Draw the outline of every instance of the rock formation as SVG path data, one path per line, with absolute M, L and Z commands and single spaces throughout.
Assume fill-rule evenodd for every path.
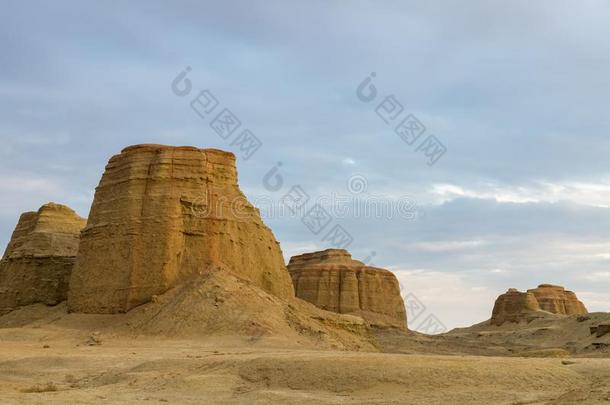
M 566 291 L 563 287 L 547 284 L 543 284 L 534 289 L 531 289 L 526 292 L 520 292 L 513 288 L 509 289 L 506 293 L 499 296 L 494 305 L 490 322 L 494 325 L 501 325 L 505 322 L 518 322 L 540 316 L 543 312 L 561 315 L 586 314 L 587 311 L 583 303 L 579 301 L 574 293 L 570 291 Z
M 148 301 L 153 297 L 198 274 L 217 270 L 228 271 L 281 298 L 294 297 L 293 289 L 279 246 L 272 233 L 263 223 L 257 210 L 248 202 L 238 186 L 234 155 L 220 150 L 156 145 L 137 145 L 129 147 L 110 159 L 96 192 L 86 227 L 82 232 L 76 267 L 72 275 L 68 304 L 70 311 L 92 313 L 112 313 L 125 312 Z
M 556 314 L 572 315 L 573 314 L 586 314 L 588 312 L 583 303 L 578 300 L 574 292 L 565 290 L 564 287 L 547 284 L 543 284 L 536 287 L 538 288 L 527 290 L 535 296 L 542 310 Z
M 346 314 L 353 314 L 361 316 L 370 324 L 391 326 L 406 330 L 406 313 L 398 282 L 393 273 L 384 269 L 370 267 L 359 261 L 353 260 L 351 256 L 346 250 L 338 249 L 330 249 L 320 252 L 310 253 L 292 257 L 288 266 L 294 285 L 296 296 L 326 310 Z
M 43 303 L 49 305 L 55 305 L 67 298 L 68 284 L 78 248 L 79 234 L 86 221 L 68 207 L 48 202 L 36 212 L 27 212 L 21 215 L 0 264 L 0 314 L 8 312 L 18 307 L 35 303 Z
M 499 296 L 495 302 L 495 303 L 492 313 L 491 323 L 495 325 L 501 325 L 505 322 L 519 322 L 534 312 L 540 311 L 540 307 L 533 293 L 527 292 L 520 292 L 512 287 L 506 293 Z

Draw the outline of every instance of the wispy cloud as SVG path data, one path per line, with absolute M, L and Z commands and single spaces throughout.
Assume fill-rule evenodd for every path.
M 465 186 L 450 184 L 432 184 L 430 191 L 437 204 L 447 202 L 463 197 L 494 200 L 499 202 L 512 203 L 535 203 L 544 202 L 548 203 L 569 202 L 580 205 L 606 208 L 610 207 L 610 179 L 599 179 L 596 183 L 591 183 L 571 181 L 565 182 L 556 182 L 532 181 L 522 185 L 507 184 L 509 185 L 480 184 Z
M 484 246 L 488 243 L 482 240 L 450 241 L 442 241 L 435 241 L 417 242 L 412 244 L 408 244 L 402 247 L 405 250 L 415 252 L 448 252 L 465 251 Z

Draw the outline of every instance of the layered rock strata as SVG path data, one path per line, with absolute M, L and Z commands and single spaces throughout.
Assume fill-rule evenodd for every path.
M 69 280 L 75 262 L 81 229 L 85 226 L 86 220 L 80 217 L 69 207 L 53 203 L 47 203 L 36 212 L 27 212 L 21 215 L 0 264 L 0 314 L 8 312 L 20 306 L 41 303 L 54 306 L 67 298 Z
M 391 326 L 406 330 L 407 324 L 404 303 L 400 295 L 400 289 L 398 281 L 393 273 L 385 269 L 370 267 L 359 261 L 353 260 L 351 256 L 347 251 L 340 249 L 330 249 L 324 251 L 300 255 L 291 258 L 288 268 L 291 275 L 297 297 L 309 302 L 323 309 L 339 313 L 359 315 L 371 324 Z
M 582 302 L 577 299 L 575 293 L 565 290 L 564 287 L 547 284 L 542 284 L 536 288 L 521 292 L 513 288 L 509 289 L 506 293 L 499 296 L 496 301 L 492 312 L 492 316 L 490 322 L 494 325 L 501 325 L 506 322 L 518 322 L 530 319 L 544 313 L 549 313 L 561 315 L 567 315 L 588 314 L 587 310 Z
M 257 210 L 248 202 L 238 186 L 234 154 L 218 150 L 157 145 L 138 145 L 129 147 L 110 159 L 96 192 L 87 225 L 82 234 L 77 263 L 72 278 L 68 304 L 71 311 L 91 313 L 110 313 L 125 312 L 141 304 L 198 274 L 211 271 L 228 271 L 280 298 L 293 298 L 294 293 L 279 245 L 269 228 L 264 225 Z
M 553 313 L 566 315 L 581 314 L 587 314 L 588 312 L 583 303 L 579 301 L 574 292 L 566 290 L 562 286 L 558 286 L 549 284 L 543 284 L 536 287 L 538 288 L 527 290 L 535 296 L 542 310 Z

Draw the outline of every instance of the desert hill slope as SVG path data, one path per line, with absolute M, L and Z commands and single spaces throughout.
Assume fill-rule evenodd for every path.
M 559 316 L 551 314 L 533 319 L 529 322 L 513 323 L 506 323 L 500 326 L 495 325 L 488 321 L 466 328 L 455 329 L 444 335 L 437 337 L 438 344 L 450 345 L 455 350 L 458 346 L 462 346 L 465 352 L 498 355 L 538 355 L 542 356 L 555 354 L 565 356 L 572 355 L 592 357 L 610 357 L 610 313 L 590 313 L 586 315 Z M 597 328 L 601 325 L 605 325 L 607 333 L 598 333 Z

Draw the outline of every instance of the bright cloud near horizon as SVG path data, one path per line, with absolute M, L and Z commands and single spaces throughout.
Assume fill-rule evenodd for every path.
M 218 148 L 237 152 L 240 186 L 250 198 L 265 196 L 279 201 L 283 193 L 268 192 L 262 179 L 279 161 L 286 186 L 299 185 L 314 197 L 336 194 L 355 197 L 346 184 L 357 175 L 366 181 L 359 199 L 384 196 L 396 202 L 407 196 L 418 203 L 418 219 L 347 216 L 334 219 L 355 238 L 349 249 L 358 260 L 373 256 L 373 264 L 393 270 L 406 291 L 415 295 L 446 327 L 466 326 L 489 318 L 495 297 L 510 287 L 525 289 L 544 283 L 561 284 L 576 292 L 591 311 L 610 311 L 610 119 L 607 110 L 610 82 L 610 4 L 601 0 L 565 1 L 458 2 L 286 1 L 165 2 L 4 1 L 0 27 L 0 142 L 0 244 L 6 244 L 21 212 L 36 209 L 49 200 L 69 205 L 85 217 L 107 160 L 129 144 L 156 143 Z M 188 105 L 195 93 L 208 88 L 264 145 L 249 160 L 242 159 L 232 143 L 221 138 Z M 425 155 L 403 141 L 374 111 L 385 96 L 393 96 L 448 148 L 436 165 L 428 166 Z M 270 215 L 264 218 L 282 245 L 285 256 L 330 247 L 294 217 Z M 172 92 L 171 82 L 188 65 L 194 94 L 183 99 Z M 359 100 L 356 88 L 372 73 L 378 99 L 371 104 Z

